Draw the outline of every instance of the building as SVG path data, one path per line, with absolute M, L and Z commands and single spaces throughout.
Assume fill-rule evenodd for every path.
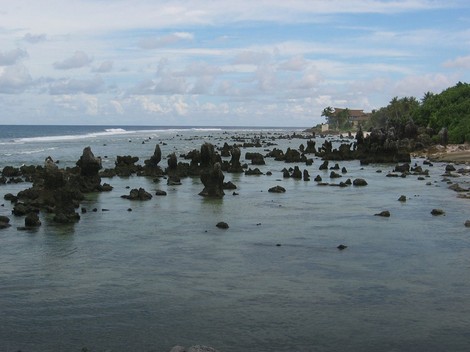
M 336 116 L 340 113 L 346 110 L 348 110 L 348 120 L 352 127 L 357 127 L 360 125 L 362 125 L 370 119 L 371 115 L 371 113 L 366 113 L 362 110 L 354 109 L 352 109 L 334 108 L 334 110 L 333 115 Z

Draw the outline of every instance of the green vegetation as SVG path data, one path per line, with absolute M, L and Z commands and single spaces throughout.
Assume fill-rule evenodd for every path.
M 435 132 L 439 132 L 443 128 L 448 128 L 449 143 L 459 143 L 470 142 L 470 84 L 458 82 L 454 87 L 449 88 L 438 94 L 426 93 L 419 108 L 413 116 L 414 120 L 418 125 L 432 128 Z
M 426 93 L 420 102 L 415 97 L 393 98 L 387 106 L 373 111 L 370 120 L 362 127 L 368 130 L 375 128 L 388 128 L 393 127 L 398 137 L 413 137 L 418 134 L 427 135 L 429 140 L 438 141 L 444 137 L 451 143 L 459 143 L 470 142 L 470 84 L 459 82 L 454 86 L 442 91 L 440 94 Z M 341 122 L 331 118 L 333 110 L 330 107 L 325 109 L 322 114 L 332 126 L 341 128 Z
M 328 106 L 328 107 L 324 109 L 321 116 L 326 117 L 327 122 L 332 130 L 341 131 L 348 131 L 351 126 L 349 119 L 349 109 L 345 109 L 335 115 L 333 107 Z

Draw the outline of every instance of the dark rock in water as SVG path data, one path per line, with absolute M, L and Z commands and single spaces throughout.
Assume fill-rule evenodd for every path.
M 230 157 L 230 154 L 232 147 L 229 146 L 228 143 L 225 142 L 223 146 L 220 150 L 221 157 Z
M 320 165 L 319 170 L 327 170 L 328 168 L 328 161 L 326 160 Z
M 351 179 L 348 178 L 345 182 L 346 185 L 351 185 L 352 183 Z
M 114 168 L 116 175 L 117 175 L 121 177 L 128 177 L 136 173 L 141 170 L 142 166 L 134 164 L 140 159 L 138 157 L 134 157 L 129 155 L 125 156 L 118 156 L 116 157 L 115 166 L 115 170 Z
M 250 160 L 251 160 L 252 165 L 265 165 L 265 161 L 263 155 L 259 153 L 255 152 L 247 152 L 245 155 L 245 159 Z
M 291 177 L 290 173 L 288 169 L 285 168 L 282 170 L 283 174 L 283 178 L 287 178 Z
M 381 213 L 373 214 L 376 216 L 386 217 L 390 217 L 391 213 L 390 215 L 390 212 L 387 210 L 383 211 L 379 212 Z
M 181 180 L 178 176 L 174 175 L 173 176 L 169 176 L 167 180 L 167 185 L 171 186 L 182 185 Z
M 220 157 L 218 158 L 215 152 L 214 147 L 212 144 L 206 142 L 201 146 L 200 153 L 200 165 L 203 169 L 207 168 L 211 169 L 216 162 L 221 162 Z
M 168 352 L 219 352 L 219 351 L 211 347 L 199 345 L 195 345 L 188 348 L 186 348 L 182 346 L 175 346 Z
M 237 189 L 237 186 L 230 181 L 226 182 L 224 182 L 223 185 L 223 189 L 231 190 L 236 189 Z
M 322 179 L 320 175 L 317 175 L 314 179 L 314 181 L 318 182 L 322 182 Z
M 0 215 L 0 229 L 4 229 L 9 227 L 11 226 L 9 222 L 10 222 L 10 219 L 6 216 L 4 216 Z
M 11 221 L 10 220 L 7 216 L 0 215 L 0 222 L 4 223 L 8 223 L 7 224 Z
M 19 168 L 16 168 L 12 166 L 5 166 L 2 171 L 2 175 L 7 178 L 16 177 L 17 177 L 21 176 L 21 172 Z
M 157 144 L 155 148 L 154 153 L 149 159 L 145 160 L 144 161 L 143 174 L 146 176 L 159 176 L 163 174 L 163 171 L 159 165 L 158 165 L 161 160 L 162 155 L 161 154 L 161 150 L 159 144 Z
M 411 160 L 410 152 L 413 148 L 414 140 L 407 137 L 401 132 L 397 133 L 397 130 L 393 126 L 387 129 L 382 129 L 374 128 L 368 136 L 364 139 L 362 143 L 357 142 L 357 148 L 354 154 L 354 158 L 361 160 L 361 164 L 374 163 L 389 163 L 404 162 L 409 163 Z
M 90 147 L 86 147 L 83 151 L 82 155 L 76 164 L 80 169 L 80 176 L 97 176 L 99 171 L 102 167 L 101 158 L 95 157 L 92 152 Z
M 171 153 L 168 158 L 167 161 L 168 164 L 167 173 L 171 173 L 171 171 L 176 171 L 178 164 L 177 158 L 175 153 Z
M 342 177 L 342 176 L 334 171 L 331 171 L 330 176 L 330 178 L 338 178 Z
M 337 163 L 332 167 L 330 167 L 330 170 L 339 170 L 340 168 L 339 164 Z
M 75 222 L 79 221 L 80 217 L 80 215 L 74 212 L 70 213 L 56 213 L 53 218 L 53 221 L 57 223 L 66 224 L 74 223 Z
M 353 183 L 354 186 L 365 186 L 369 184 L 365 181 L 365 180 L 361 178 L 358 178 L 354 180 Z
M 129 195 L 122 195 L 121 198 L 123 198 L 131 200 L 150 200 L 152 197 L 153 196 L 142 188 L 138 188 L 140 189 L 133 189 L 131 190 Z
M 268 192 L 275 193 L 284 193 L 286 192 L 285 188 L 282 187 L 278 185 L 278 186 L 273 187 L 268 190 Z
M 464 224 L 466 228 L 467 227 L 470 227 L 470 220 L 466 220 Z
M 407 163 L 405 163 L 401 165 L 396 165 L 393 171 L 396 172 L 405 173 L 410 171 L 410 165 Z
M 456 171 L 456 168 L 453 166 L 455 165 L 449 164 L 447 166 L 446 164 L 445 171 L 448 172 Z
M 312 154 L 316 153 L 316 149 L 315 146 L 316 142 L 311 140 L 308 140 L 307 142 L 307 146 L 305 150 L 304 151 L 305 154 Z
M 74 182 L 78 187 L 79 190 L 84 193 L 88 193 L 102 190 L 101 189 L 101 178 L 98 171 L 102 168 L 101 158 L 95 157 L 92 152 L 90 147 L 86 147 L 83 151 L 82 155 L 76 163 L 80 170 L 79 176 L 75 177 Z M 47 171 L 47 164 L 46 169 Z
M 225 222 L 220 222 L 216 224 L 216 227 L 223 229 L 228 229 L 229 227 L 229 225 Z
M 437 208 L 433 209 L 432 208 L 431 214 L 434 216 L 444 215 L 445 213 L 445 211 L 441 209 L 435 209 Z
M 469 190 L 460 186 L 458 183 L 456 183 L 449 186 L 449 189 L 454 190 L 456 192 L 468 192 Z
M 310 181 L 310 176 L 308 172 L 308 170 L 304 169 L 303 174 L 303 180 L 306 181 Z
M 16 216 L 23 216 L 33 211 L 33 209 L 29 206 L 28 206 L 21 202 L 17 202 L 13 208 L 12 213 Z
M 304 161 L 307 159 L 303 160 L 302 161 L 302 157 L 299 151 L 296 151 L 298 150 L 288 148 L 286 152 L 284 157 L 286 163 L 291 163 Z
M 99 189 L 99 190 L 104 192 L 108 192 L 113 190 L 113 187 L 109 184 L 108 183 L 104 183 Z
M 168 193 L 162 190 L 156 190 L 156 191 L 155 195 L 160 196 L 166 196 L 167 194 Z
M 12 203 L 16 203 L 18 201 L 18 197 L 12 194 L 12 193 L 8 193 L 4 195 L 4 199 L 11 202 Z
M 243 172 L 243 168 L 240 162 L 240 158 L 241 154 L 240 149 L 236 147 L 232 148 L 232 149 L 230 153 L 231 155 L 231 159 L 229 163 L 229 167 L 227 171 L 231 173 L 239 173 Z
M 346 175 L 347 171 L 346 167 L 343 167 L 341 171 L 344 175 L 345 173 Z
M 224 196 L 223 185 L 224 177 L 225 177 L 221 169 L 221 165 L 217 161 L 212 167 L 208 169 L 206 168 L 201 174 L 200 178 L 202 183 L 203 183 L 204 187 L 203 191 L 198 194 L 205 197 L 213 197 L 220 198 Z
M 27 214 L 27 215 L 25 218 L 25 227 L 38 227 L 41 225 L 41 221 L 40 221 L 38 216 L 37 213 L 32 212 L 32 213 Z
M 398 201 L 402 202 L 406 202 L 407 199 L 405 195 L 401 195 L 398 199 Z
M 258 169 L 260 168 L 256 168 L 252 170 L 250 167 L 246 172 L 245 170 L 245 175 L 263 175 L 263 173 Z
M 349 247 L 343 244 L 341 244 L 337 246 L 337 249 L 342 250 L 347 249 L 345 248 Z
M 291 177 L 295 179 L 302 179 L 302 172 L 301 172 L 299 167 L 298 166 L 294 166 L 294 169 L 292 173 Z

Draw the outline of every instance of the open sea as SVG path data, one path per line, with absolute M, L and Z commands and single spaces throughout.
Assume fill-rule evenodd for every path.
M 206 199 L 198 195 L 203 186 L 199 178 L 184 178 L 180 186 L 168 186 L 163 178 L 158 184 L 152 178 L 138 177 L 101 179 L 114 187 L 112 192 L 88 194 L 81 206 L 89 209 L 75 225 L 55 225 L 45 213 L 40 214 L 42 226 L 34 231 L 18 231 L 25 219 L 11 215 L 12 205 L 2 197 L 30 187 L 28 183 L 0 185 L 0 215 L 10 216 L 12 227 L 0 230 L 0 351 L 145 351 L 168 352 L 174 346 L 208 345 L 222 352 L 425 351 L 470 351 L 470 229 L 463 225 L 470 217 L 470 200 L 459 198 L 442 179 L 446 164 L 423 165 L 424 158 L 412 161 L 430 172 L 424 181 L 413 175 L 395 178 L 385 177 L 396 165 L 376 164 L 361 166 L 359 161 L 338 162 L 349 171 L 339 180 L 329 178 L 330 170 L 320 171 L 321 159 L 312 156 L 314 164 L 286 164 L 266 157 L 266 165 L 258 166 L 263 173 L 271 171 L 272 175 L 251 176 L 225 173 L 225 180 L 236 184 L 238 196 L 227 190 L 223 199 Z M 178 155 L 198 148 L 206 141 L 220 147 L 225 143 L 234 144 L 233 136 L 257 138 L 277 145 L 242 149 L 242 164 L 247 151 L 266 154 L 268 149 L 298 148 L 306 139 L 276 137 L 301 133 L 301 129 L 288 128 L 109 126 L 0 126 L 0 166 L 43 165 L 45 158 L 51 156 L 61 167 L 74 166 L 85 147 L 90 146 L 94 154 L 103 158 L 103 168 L 112 168 L 118 155 L 139 156 L 139 164 L 152 155 L 157 143 L 164 157 L 159 165 L 167 167 L 166 156 L 173 152 Z M 120 195 L 129 194 L 128 188 L 144 188 L 153 195 L 158 188 L 168 195 L 141 202 L 122 199 Z M 312 180 L 317 174 L 330 184 L 362 177 L 369 183 L 364 187 L 345 187 L 320 186 Z M 312 181 L 283 179 L 282 169 L 296 166 L 309 171 Z M 287 190 L 282 194 L 269 193 L 268 189 L 278 184 Z M 430 215 L 433 208 L 444 209 L 444 216 Z M 390 210 L 390 218 L 373 216 L 383 210 Z M 228 222 L 230 228 L 223 230 L 215 226 L 220 221 Z M 452 181 L 468 183 L 468 175 Z M 316 137 L 316 146 L 320 147 L 324 139 Z M 344 251 L 336 249 L 339 244 L 348 245 Z M 402 194 L 408 198 L 406 202 L 397 201 Z

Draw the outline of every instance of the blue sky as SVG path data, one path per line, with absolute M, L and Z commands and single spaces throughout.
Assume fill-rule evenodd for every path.
M 386 105 L 393 97 L 412 96 L 420 98 L 428 91 L 438 93 L 460 81 L 470 82 L 470 3 L 466 0 L 350 0 L 259 0 L 226 2 L 207 0 L 177 1 L 141 0 L 130 1 L 110 0 L 16 0 L 0 4 L 0 124 L 94 124 L 173 125 L 311 126 L 324 121 L 320 112 L 327 106 L 372 110 Z

